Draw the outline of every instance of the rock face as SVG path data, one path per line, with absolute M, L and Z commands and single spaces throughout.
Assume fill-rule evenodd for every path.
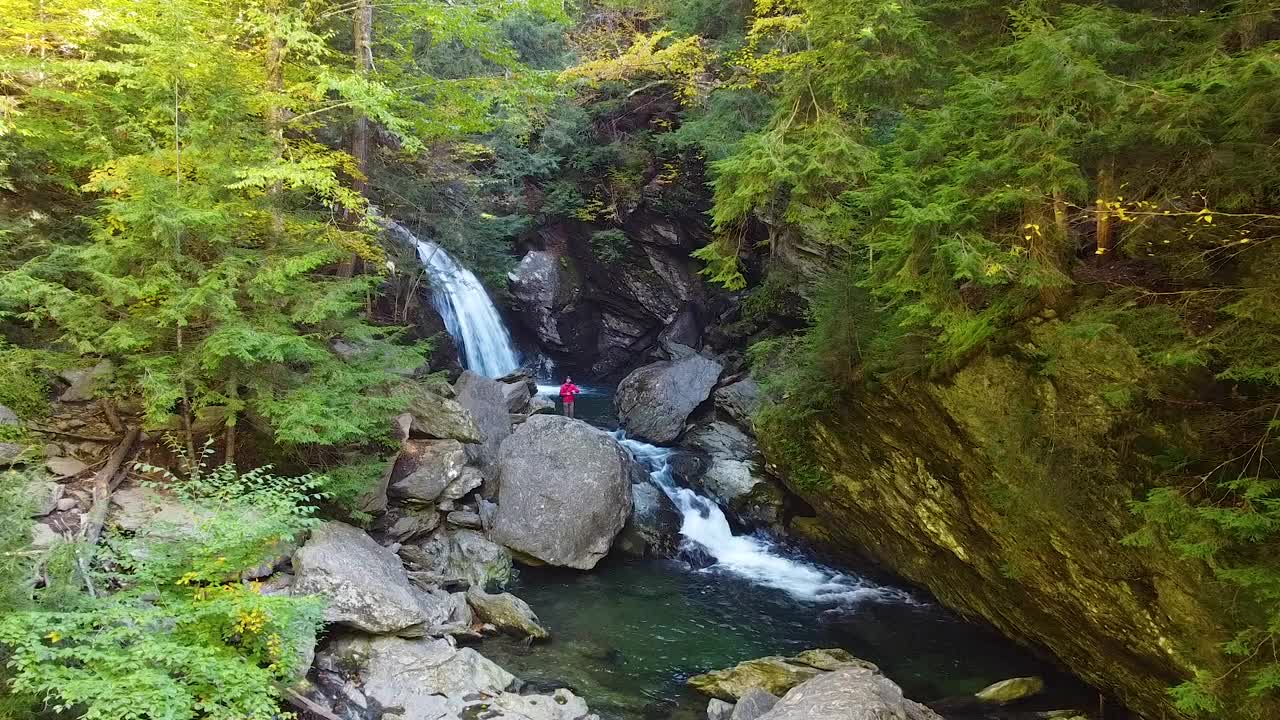
M 851 666 L 825 673 L 806 681 L 788 692 L 773 708 L 759 718 L 763 720 L 878 720 L 943 720 L 940 716 L 922 705 L 904 698 L 900 688 L 872 667 Z
M 502 444 L 499 460 L 499 493 L 492 534 L 494 540 L 518 552 L 548 564 L 590 570 L 606 554 L 631 512 L 631 479 L 634 461 L 611 436 L 585 423 L 563 417 L 540 415 L 531 417 Z
M 695 354 L 676 361 L 662 361 L 641 367 L 629 374 L 618 386 L 615 402 L 621 424 L 629 436 L 657 444 L 669 444 L 678 438 L 683 431 L 685 422 L 696 407 L 707 399 L 722 369 L 719 364 Z
M 328 622 L 343 624 L 373 633 L 402 633 L 408 635 L 420 635 L 447 622 L 451 612 L 446 600 L 425 594 L 411 586 L 398 557 L 357 528 L 337 522 L 327 522 L 312 531 L 310 539 L 293 554 L 295 581 L 290 592 L 295 595 L 321 595 L 327 602 L 324 618 Z
M 770 656 L 746 661 L 731 668 L 693 676 L 687 682 L 689 686 L 702 693 L 730 702 L 735 702 L 753 690 L 761 690 L 776 696 L 784 693 L 803 682 L 822 674 L 845 668 L 858 668 L 878 672 L 876 666 L 838 649 L 810 650 L 793 657 Z
M 716 408 L 722 411 L 738 425 L 745 428 L 750 428 L 752 423 L 752 417 L 760 405 L 761 399 L 760 388 L 753 379 L 745 378 L 716 389 L 713 395 Z
M 449 485 L 461 477 L 467 458 L 464 446 L 456 440 L 408 440 L 403 443 L 400 455 L 392 472 L 388 493 L 391 497 L 419 503 L 431 503 L 439 499 Z
M 986 619 L 1007 635 L 1048 649 L 1076 674 L 1144 717 L 1178 717 L 1167 689 L 1204 672 L 1217 678 L 1234 663 L 1217 649 L 1225 638 L 1213 577 L 1161 547 L 1133 547 L 1120 541 L 1140 526 L 1127 503 L 1142 492 L 1144 426 L 1139 416 L 1116 406 L 1104 395 L 1108 387 L 1133 387 L 1146 380 L 1136 352 L 1118 343 L 1052 333 L 1048 322 L 1029 339 L 1070 360 L 1049 376 L 1018 358 L 981 356 L 941 383 L 920 381 L 843 396 L 838 410 L 815 419 L 808 473 L 795 472 L 789 486 L 817 511 L 813 535 L 833 551 L 860 549 L 897 573 L 929 589 L 943 604 Z M 786 452 L 762 432 L 761 447 L 784 481 L 791 473 Z M 1225 711 L 1221 718 L 1280 717 L 1280 706 L 1273 703 L 1254 713 Z M 1233 705 L 1242 709 L 1255 701 L 1241 698 Z

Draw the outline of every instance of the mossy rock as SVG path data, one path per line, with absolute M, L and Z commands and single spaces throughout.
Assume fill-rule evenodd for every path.
M 859 659 L 840 649 L 816 649 L 810 650 L 793 657 L 771 656 L 745 661 L 731 668 L 709 672 L 689 678 L 687 684 L 694 689 L 709 696 L 730 702 L 735 702 L 752 689 L 759 689 L 779 697 L 796 686 L 822 673 L 844 667 L 857 666 L 877 670 L 875 665 Z

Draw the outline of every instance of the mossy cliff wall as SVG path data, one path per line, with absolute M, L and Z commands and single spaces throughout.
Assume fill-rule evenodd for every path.
M 1128 547 L 1120 541 L 1138 526 L 1127 502 L 1144 491 L 1139 454 L 1164 431 L 1155 421 L 1139 426 L 1135 389 L 1151 382 L 1132 348 L 1118 337 L 1075 337 L 1054 320 L 1032 331 L 1027 343 L 1003 356 L 982 356 L 944 381 L 913 380 L 860 390 L 837 401 L 838 410 L 819 414 L 811 426 L 810 466 L 797 473 L 776 433 L 761 432 L 766 455 L 788 485 L 814 507 L 818 518 L 799 518 L 793 529 L 835 549 L 867 555 L 933 592 L 943 603 L 964 613 L 983 617 L 1010 636 L 1050 651 L 1080 676 L 1147 718 L 1179 718 L 1167 690 L 1201 670 L 1220 675 L 1228 669 L 1217 647 L 1224 638 L 1217 602 L 1229 602 L 1201 569 L 1163 550 Z M 1234 709 L 1220 717 L 1258 717 L 1256 710 Z

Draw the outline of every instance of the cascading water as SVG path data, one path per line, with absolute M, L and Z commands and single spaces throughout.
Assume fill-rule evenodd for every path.
M 511 336 L 483 286 L 473 273 L 460 265 L 440 246 L 430 241 L 421 239 L 394 221 L 383 220 L 387 229 L 415 246 L 420 260 L 431 281 L 433 305 L 444 321 L 448 332 L 460 349 L 468 369 L 489 377 L 500 377 L 518 369 L 519 361 Z
M 768 540 L 748 535 L 734 535 L 722 510 L 715 502 L 675 483 L 668 460 L 673 450 L 626 438 L 622 431 L 617 431 L 614 436 L 635 458 L 649 469 L 651 478 L 670 498 L 682 515 L 681 535 L 715 560 L 713 568 L 736 574 L 757 584 L 782 590 L 799 600 L 842 606 L 848 606 L 864 600 L 890 601 L 911 604 L 916 602 L 909 594 L 901 590 L 873 584 L 863 579 L 836 572 L 784 556 Z

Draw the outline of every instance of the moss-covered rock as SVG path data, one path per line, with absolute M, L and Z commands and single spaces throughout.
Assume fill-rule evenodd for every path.
M 780 697 L 790 689 L 820 674 L 846 667 L 862 667 L 877 670 L 875 666 L 838 649 L 814 649 L 793 657 L 771 656 L 745 661 L 731 668 L 709 672 L 691 677 L 687 682 L 690 687 L 709 696 L 734 703 L 753 689 L 758 689 Z
M 985 618 L 1008 635 L 1052 652 L 1077 674 L 1146 717 L 1179 717 L 1168 690 L 1202 671 L 1218 677 L 1228 669 L 1218 645 L 1224 640 L 1222 596 L 1201 568 L 1160 549 L 1129 547 L 1120 541 L 1138 527 L 1127 503 L 1145 490 L 1136 450 L 1147 431 L 1130 390 L 1140 382 L 1151 385 L 1133 349 L 1122 338 L 1076 335 L 1056 321 L 1040 325 L 1016 354 L 978 357 L 946 381 L 915 381 L 862 390 L 812 418 L 808 465 L 796 468 L 798 454 L 781 433 L 761 432 L 762 450 L 790 487 L 814 508 L 818 516 L 796 524 L 803 537 L 838 551 L 869 556 L 928 588 L 952 609 Z M 1275 717 L 1251 702 L 1240 701 L 1223 718 Z

